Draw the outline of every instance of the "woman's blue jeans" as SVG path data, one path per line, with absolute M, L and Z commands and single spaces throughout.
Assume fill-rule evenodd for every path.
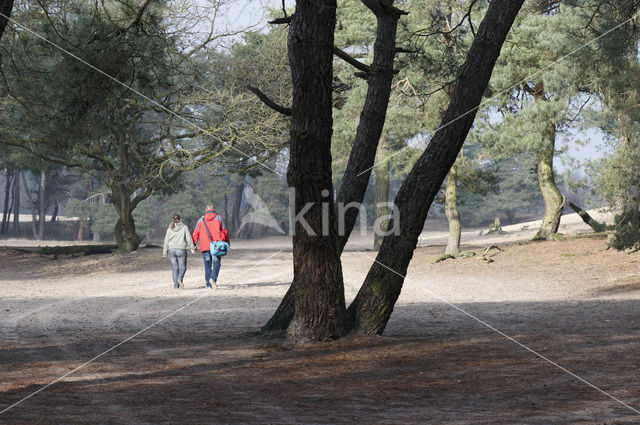
M 180 283 L 183 279 L 186 271 L 187 265 L 187 253 L 186 249 L 168 249 L 168 256 L 171 263 L 172 269 L 172 275 L 174 284 L 174 288 L 178 288 Z
M 217 282 L 219 272 L 221 263 L 221 256 L 211 255 L 211 251 L 202 252 L 204 262 L 205 274 L 205 279 L 206 283 L 210 283 L 210 280 L 213 280 L 213 282 Z

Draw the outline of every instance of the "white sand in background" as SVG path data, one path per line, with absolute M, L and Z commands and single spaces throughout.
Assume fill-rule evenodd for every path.
M 83 333 L 117 328 L 136 329 L 171 312 L 175 308 L 198 297 L 204 297 L 171 320 L 194 326 L 205 326 L 213 322 L 226 329 L 239 328 L 259 328 L 278 305 L 292 278 L 291 239 L 286 237 L 270 237 L 257 240 L 233 241 L 231 253 L 223 260 L 219 281 L 222 288 L 216 292 L 203 289 L 202 257 L 197 253 L 188 257 L 188 270 L 185 279 L 186 290 L 177 291 L 172 288 L 169 262 L 162 258 L 160 249 L 146 249 L 123 256 L 102 255 L 59 261 L 34 257 L 35 264 L 22 270 L 9 268 L 0 275 L 0 297 L 1 303 L 0 338 L 12 338 L 22 334 L 45 333 L 55 328 L 62 338 L 76 338 L 80 329 Z M 531 301 L 567 298 L 568 294 L 585 292 L 584 283 L 568 281 L 560 287 L 556 281 L 517 281 L 497 274 L 488 281 L 472 276 L 455 278 L 425 274 L 419 269 L 423 260 L 413 260 L 399 303 L 443 302 L 432 294 L 431 287 L 448 300 L 459 302 Z M 342 257 L 347 302 L 353 299 L 375 256 L 375 252 L 353 252 L 355 250 L 371 248 L 371 237 L 355 234 Z M 504 227 L 505 234 L 478 236 L 477 231 L 463 232 L 463 244 L 494 244 L 532 238 L 539 222 L 530 222 Z M 590 230 L 575 214 L 563 216 L 561 231 L 569 233 L 583 232 Z M 420 236 L 419 245 L 444 244 L 447 232 L 425 232 Z M 20 240 L 5 240 L 4 245 L 39 245 L 43 243 Z M 412 322 L 413 318 L 395 315 L 392 321 Z M 82 270 L 70 269 L 68 273 L 61 267 L 72 267 L 75 261 Z M 610 216 L 593 213 L 594 217 L 602 221 Z M 60 241 L 47 241 L 48 245 L 61 245 Z

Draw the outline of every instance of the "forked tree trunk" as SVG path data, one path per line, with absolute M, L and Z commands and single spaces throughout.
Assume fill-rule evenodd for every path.
M 450 103 L 442 121 L 443 126 L 435 133 L 431 141 L 405 180 L 395 199 L 395 204 L 400 213 L 400 234 L 386 236 L 378 255 L 348 312 L 348 322 L 353 333 L 381 334 L 386 326 L 402 288 L 404 278 L 430 207 L 446 176 L 456 159 L 472 125 L 479 105 L 504 41 L 524 0 L 494 0 L 490 4 L 458 77 Z
M 122 252 L 131 252 L 137 250 L 143 238 L 136 233 L 135 222 L 132 214 L 134 209 L 142 199 L 146 199 L 150 194 L 141 199 L 139 195 L 132 200 L 133 191 L 128 189 L 122 185 L 113 185 L 111 188 L 113 205 L 119 217 L 114 228 L 114 234 L 115 240 Z
M 392 1 L 387 1 L 384 8 L 378 0 L 361 0 L 377 17 L 377 29 L 373 60 L 367 77 L 368 89 L 364 105 L 360 117 L 355 139 L 337 198 L 337 204 L 361 203 L 367 188 L 375 158 L 377 148 L 383 129 L 394 73 L 394 60 L 396 53 L 396 36 L 398 20 L 405 13 L 391 6 Z M 293 317 L 295 309 L 294 295 L 296 283 L 295 278 L 291 286 L 274 314 L 261 330 L 281 330 L 287 328 Z M 357 219 L 358 213 L 357 209 L 349 209 L 344 216 L 344 231 L 340 234 L 339 249 L 341 253 L 351 233 Z
M 20 205 L 21 201 L 20 196 L 20 175 L 21 175 L 20 171 L 16 170 L 14 177 L 14 192 L 13 199 L 14 203 L 13 207 L 13 235 L 17 238 L 21 236 L 20 223 L 19 219 L 20 213 Z
M 460 251 L 461 225 L 457 202 L 457 191 L 458 169 L 458 165 L 454 163 L 447 176 L 445 194 L 445 213 L 448 221 L 449 233 L 448 241 L 445 253 L 455 256 L 459 255 Z
M 301 219 L 294 222 L 293 248 L 295 293 L 295 313 L 289 329 L 290 334 L 296 341 L 314 341 L 340 338 L 344 333 L 346 315 L 339 242 L 335 216 L 331 170 L 333 50 L 337 5 L 335 0 L 298 0 L 291 23 L 288 40 L 288 47 L 293 86 L 293 97 L 291 123 L 290 159 L 287 175 L 288 185 L 294 189 L 293 197 L 294 203 L 293 214 L 296 218 L 306 210 Z M 302 220 L 308 223 L 307 229 Z
M 385 161 L 388 154 L 384 140 L 381 140 L 378 151 L 378 162 L 383 161 L 375 169 L 374 211 L 375 220 L 374 221 L 374 249 L 379 249 L 384 238 L 382 232 L 387 230 L 389 222 L 389 209 L 386 204 L 389 200 L 389 162 Z

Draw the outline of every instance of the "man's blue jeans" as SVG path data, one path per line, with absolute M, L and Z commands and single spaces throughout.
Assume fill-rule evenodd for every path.
M 219 272 L 221 263 L 221 256 L 211 255 L 210 251 L 203 251 L 202 253 L 204 262 L 205 274 L 205 279 L 206 283 L 210 283 L 210 280 L 213 280 L 213 282 L 217 282 Z

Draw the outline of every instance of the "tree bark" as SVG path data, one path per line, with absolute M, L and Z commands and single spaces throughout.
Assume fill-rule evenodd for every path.
M 402 288 L 404 278 L 430 207 L 446 176 L 455 161 L 473 123 L 478 108 L 505 39 L 524 0 L 494 0 L 490 4 L 458 77 L 450 103 L 442 121 L 443 126 L 438 130 L 402 185 L 395 199 L 396 206 L 400 212 L 400 234 L 386 236 L 378 255 L 348 312 L 348 325 L 353 333 L 382 334 Z
M 147 189 L 132 199 L 133 191 L 120 184 L 115 184 L 111 186 L 112 194 L 112 201 L 117 213 L 119 217 L 114 229 L 114 236 L 117 244 L 122 252 L 131 252 L 137 250 L 143 238 L 136 233 L 135 224 L 132 214 L 138 203 L 147 198 L 151 195 L 151 191 Z
M 374 249 L 378 250 L 382 243 L 384 236 L 380 233 L 387 230 L 389 222 L 388 214 L 390 210 L 386 204 L 389 200 L 389 162 L 384 160 L 387 158 L 388 152 L 385 145 L 385 141 L 382 139 L 378 151 L 379 161 L 383 161 L 375 169 L 374 211 Z
M 607 230 L 607 225 L 596 220 L 588 214 L 588 212 L 583 209 L 572 202 L 568 202 L 567 205 L 569 207 L 577 213 L 587 225 L 589 225 L 594 231 L 598 233 L 603 232 Z
M 45 170 L 41 171 L 39 186 L 39 192 L 38 196 L 39 204 L 39 212 L 38 235 L 38 240 L 44 240 L 45 232 L 45 224 L 46 202 L 45 196 L 46 190 L 46 175 Z
M 0 234 L 3 234 L 7 232 L 8 228 L 10 205 L 9 202 L 11 193 L 12 177 L 9 169 L 7 167 L 6 172 L 5 189 L 4 194 L 4 198 L 3 211 L 2 222 L 0 226 Z
M 20 194 L 20 171 L 16 170 L 14 178 L 14 197 L 13 195 L 14 206 L 13 215 L 14 213 L 13 222 L 13 235 L 17 238 L 21 237 L 20 223 L 19 219 L 20 211 L 20 201 L 21 203 Z
M 553 159 L 555 152 L 555 124 L 551 123 L 547 132 L 543 137 L 543 143 L 546 148 L 538 154 L 537 171 L 538 182 L 545 202 L 545 214 L 540 228 L 532 240 L 552 240 L 558 231 L 565 201 L 565 197 L 560 192 L 555 182 L 553 167 Z
M 287 175 L 288 185 L 295 190 L 292 195 L 294 202 L 293 215 L 302 218 L 294 223 L 293 247 L 295 292 L 295 313 L 289 329 L 290 334 L 296 341 L 311 341 L 337 339 L 345 333 L 345 305 L 339 243 L 335 216 L 331 170 L 333 51 L 337 4 L 335 0 L 298 0 L 291 24 L 288 40 L 289 58 L 293 84 L 293 97 L 291 123 L 290 159 Z M 305 228 L 302 220 L 306 220 L 309 227 Z
M 457 191 L 458 169 L 458 165 L 454 163 L 447 176 L 445 194 L 445 213 L 448 221 L 449 231 L 449 237 L 445 253 L 454 256 L 459 255 L 460 251 L 461 225 L 457 202 Z
M 371 3 L 379 2 L 364 1 L 365 5 L 371 9 L 376 15 L 377 21 L 377 31 L 374 46 L 374 56 L 368 76 L 368 89 L 356 134 L 342 182 L 337 198 L 337 202 L 346 205 L 352 202 L 362 203 L 367 188 L 374 163 L 379 142 L 381 138 L 386 116 L 394 73 L 393 65 L 396 52 L 396 36 L 398 20 L 405 13 L 391 6 L 387 9 L 377 7 Z M 340 245 L 344 248 L 357 219 L 359 209 L 351 208 L 344 212 L 344 234 L 340 236 Z
M 368 75 L 368 90 L 356 134 L 343 179 L 337 198 L 337 202 L 346 205 L 352 202 L 361 203 L 367 188 L 377 148 L 384 124 L 394 73 L 393 68 L 396 51 L 396 36 L 398 20 L 405 13 L 393 7 L 380 7 L 377 1 L 363 0 L 363 3 L 377 16 L 377 29 L 373 60 Z M 294 295 L 296 283 L 295 279 L 275 313 L 262 329 L 262 331 L 287 329 L 294 315 L 295 305 Z M 344 233 L 339 236 L 339 248 L 341 253 L 354 227 L 358 214 L 356 209 L 346 210 L 344 218 Z
M 3 16 L 10 17 L 12 11 L 14 0 L 0 0 L 0 13 L 3 13 L 0 16 L 0 39 L 2 38 L 8 22 L 8 19 Z

